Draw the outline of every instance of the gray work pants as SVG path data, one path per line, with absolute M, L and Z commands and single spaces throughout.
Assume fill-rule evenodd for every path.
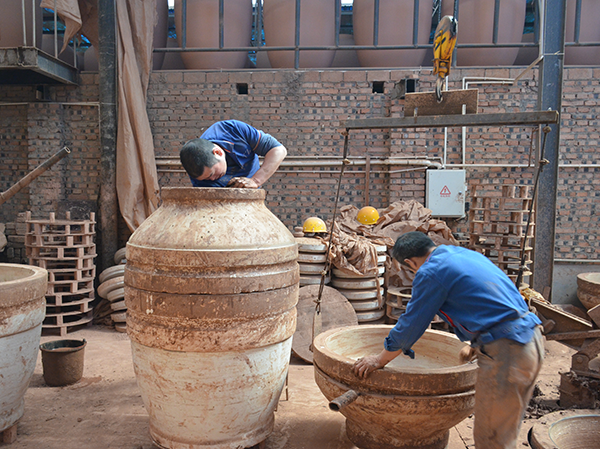
M 508 339 L 500 339 L 476 349 L 479 366 L 475 397 L 474 440 L 476 449 L 515 449 L 523 416 L 533 392 L 535 381 L 542 364 L 544 353 L 543 337 L 538 326 L 531 341 L 524 345 Z

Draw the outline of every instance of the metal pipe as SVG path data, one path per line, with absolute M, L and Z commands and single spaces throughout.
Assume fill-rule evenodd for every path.
M 0 205 L 3 204 L 25 187 L 55 164 L 61 160 L 71 152 L 69 148 L 65 146 L 55 154 L 49 158 L 32 171 L 25 176 L 7 190 L 4 192 L 0 192 Z
M 58 59 L 58 33 L 57 28 L 58 20 L 57 11 L 56 0 L 54 0 L 54 57 Z
M 182 0 L 182 48 L 186 50 L 187 38 L 187 0 Z
M 379 0 L 375 0 L 374 3 L 374 17 L 373 38 L 373 46 L 378 47 L 379 22 L 380 4 Z
M 295 160 L 283 160 L 279 167 L 338 167 L 342 165 L 353 166 L 367 166 L 367 160 L 360 160 L 344 159 L 346 160 L 332 161 L 317 161 Z M 388 158 L 390 159 L 378 160 L 370 160 L 369 164 L 373 165 L 394 166 L 392 165 L 423 166 L 438 169 L 442 169 L 442 164 L 430 160 L 412 159 L 400 159 Z M 181 166 L 180 162 L 174 158 L 170 160 L 156 160 L 157 166 L 177 167 Z
M 574 42 L 578 44 L 579 42 L 580 34 L 580 30 L 581 8 L 581 4 L 582 0 L 576 0 L 576 10 L 575 14 L 574 33 Z
M 26 17 L 25 4 L 25 0 L 21 0 L 22 6 L 22 21 L 23 41 L 23 45 L 25 46 L 27 45 L 26 26 Z
M 300 0 L 296 0 L 295 7 L 295 41 L 294 66 L 297 70 L 299 67 L 299 58 L 300 36 L 300 23 L 301 7 Z
M 32 19 L 33 23 L 32 32 L 33 47 L 37 47 L 36 36 L 37 33 L 35 32 L 37 28 L 36 27 L 36 4 L 35 0 L 32 0 Z
M 360 393 L 353 390 L 348 390 L 347 392 L 329 402 L 329 408 L 330 410 L 338 412 L 352 403 L 357 400 L 360 395 Z
M 413 25 L 413 46 L 416 46 L 418 43 L 418 38 L 419 16 L 419 0 L 414 0 L 414 4 Z
M 499 18 L 500 0 L 495 0 L 494 7 L 493 31 L 493 43 L 497 45 L 498 37 L 498 28 Z
M 224 6 L 223 1 L 225 0 L 219 0 L 219 48 L 223 49 L 224 45 Z

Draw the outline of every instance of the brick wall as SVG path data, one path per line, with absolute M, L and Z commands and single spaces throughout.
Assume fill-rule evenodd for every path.
M 289 149 L 288 161 L 316 162 L 322 157 L 341 157 L 344 145 L 342 126 L 343 120 L 373 117 L 401 117 L 405 102 L 395 94 L 396 81 L 406 78 L 417 79 L 417 91 L 432 91 L 434 79 L 429 68 L 418 70 L 378 70 L 236 71 L 226 72 L 166 71 L 152 73 L 148 95 L 148 110 L 157 156 L 177 158 L 180 146 L 187 140 L 198 136 L 214 121 L 233 118 L 245 121 L 275 136 Z M 34 102 L 35 89 L 0 85 L 0 102 L 28 101 L 26 105 L 0 106 L 1 156 L 11 163 L 0 166 L 0 189 L 4 190 L 67 142 L 74 152 L 0 208 L 0 222 L 15 223 L 20 213 L 27 209 L 45 215 L 52 210 L 61 211 L 74 208 L 86 214 L 96 210 L 99 187 L 98 107 L 79 103 L 98 101 L 98 74 L 82 74 L 79 87 L 52 87 L 53 103 Z M 449 129 L 444 150 L 444 129 L 351 131 L 349 138 L 349 156 L 362 164 L 348 167 L 342 183 L 340 204 L 365 205 L 367 192 L 364 160 L 368 154 L 372 161 L 368 187 L 369 204 L 382 209 L 395 201 L 413 199 L 425 203 L 425 167 L 399 165 L 389 166 L 377 165 L 375 161 L 388 157 L 446 161 L 447 168 L 462 168 L 462 164 L 478 164 L 467 168 L 467 183 L 485 185 L 489 190 L 508 183 L 533 183 L 535 168 L 530 165 L 531 128 L 513 127 L 467 128 L 463 161 L 462 129 Z M 600 243 L 590 229 L 597 229 L 600 204 L 599 167 L 575 167 L 559 169 L 556 257 L 567 259 L 595 259 L 600 251 Z M 268 206 L 291 230 L 309 216 L 331 217 L 339 173 L 337 166 L 282 167 L 266 185 Z M 598 110 L 600 68 L 566 68 L 561 135 L 561 163 L 580 164 L 597 164 L 595 157 L 599 136 Z M 522 69 L 452 69 L 450 89 L 460 89 L 465 76 L 479 89 L 480 113 L 531 111 L 536 109 L 538 73 L 529 71 L 515 86 L 473 81 L 473 77 L 514 78 Z M 186 186 L 190 183 L 184 173 L 163 171 L 159 166 L 160 186 Z M 466 219 L 447 220 L 455 232 L 464 233 L 469 229 Z M 374 92 L 374 82 L 383 83 L 383 93 Z M 248 85 L 248 94 L 237 93 L 239 85 Z

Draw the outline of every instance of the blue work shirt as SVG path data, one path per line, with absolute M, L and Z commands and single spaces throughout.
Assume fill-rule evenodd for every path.
M 412 346 L 423 334 L 436 314 L 449 324 L 461 341 L 470 341 L 475 347 L 487 344 L 502 337 L 524 344 L 531 340 L 535 327 L 542 323 L 533 313 L 529 312 L 527 304 L 508 276 L 482 254 L 460 247 L 443 245 L 436 248 L 417 272 L 413 281 L 412 296 L 405 311 L 387 337 L 384 344 L 386 350 L 391 351 L 403 350 L 408 353 Z
M 197 180 L 190 177 L 193 187 L 225 187 L 233 177 L 245 177 L 250 178 L 257 172 L 260 167 L 258 155 L 265 156 L 270 149 L 282 145 L 275 138 L 243 122 L 236 120 L 228 120 L 213 123 L 200 137 L 216 144 L 224 150 L 227 166 L 226 174 L 216 180 Z

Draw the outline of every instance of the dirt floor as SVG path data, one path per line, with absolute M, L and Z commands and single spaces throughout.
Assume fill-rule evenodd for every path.
M 68 387 L 48 387 L 44 381 L 40 355 L 25 400 L 25 412 L 17 427 L 17 442 L 0 446 L 12 449 L 155 449 L 148 431 L 148 416 L 142 402 L 135 380 L 128 336 L 111 328 L 95 325 L 70 333 L 67 338 L 86 339 L 84 371 L 82 380 Z M 344 416 L 329 410 L 327 402 L 313 380 L 313 366 L 292 357 L 289 375 L 288 398 L 283 394 L 275 416 L 275 430 L 264 443 L 265 449 L 353 449 L 356 447 L 346 438 Z M 568 371 L 574 351 L 554 341 L 546 342 L 546 360 L 537 384 L 538 388 L 522 427 L 519 447 L 529 447 L 526 435 L 538 417 L 558 409 L 560 372 Z M 451 430 L 449 449 L 473 448 L 471 416 Z M 60 339 L 56 336 L 42 336 L 42 342 Z

